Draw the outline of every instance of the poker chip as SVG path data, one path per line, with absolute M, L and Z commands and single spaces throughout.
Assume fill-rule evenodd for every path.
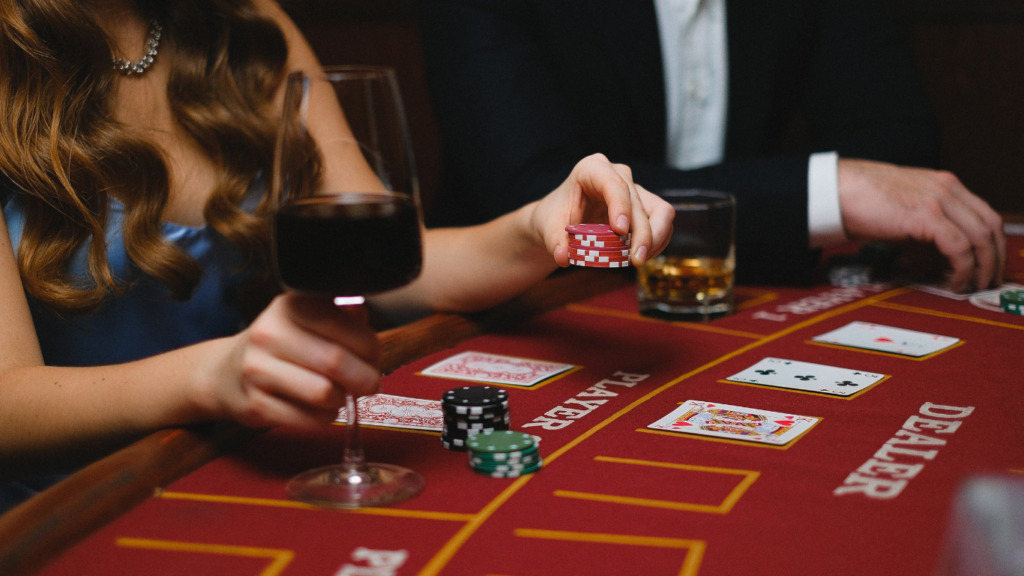
M 484 432 L 471 436 L 466 442 L 469 453 L 469 465 L 476 473 L 488 476 L 501 478 L 516 477 L 538 471 L 544 465 L 539 450 L 540 438 L 527 433 L 504 430 L 506 431 Z
M 570 255 L 581 256 L 603 256 L 614 255 L 629 256 L 629 248 L 623 247 L 583 247 L 570 243 L 569 248 Z
M 1000 307 L 1005 311 L 1012 314 L 1024 315 L 1024 290 L 1008 290 L 999 294 Z
M 483 458 L 473 457 L 469 459 L 470 465 L 475 468 L 482 468 L 494 470 L 502 469 L 507 470 L 522 469 L 533 465 L 541 461 L 539 453 L 536 453 L 532 456 L 515 460 L 498 461 Z
M 572 234 L 577 234 L 610 235 L 618 235 L 611 226 L 607 224 L 575 224 L 564 227 L 566 232 Z
M 443 403 L 455 406 L 467 406 L 484 407 L 495 406 L 503 402 L 507 402 L 508 396 L 506 391 L 499 388 L 488 386 L 465 386 L 446 391 L 442 399 Z
M 467 445 L 475 452 L 492 453 L 518 451 L 526 450 L 535 446 L 535 441 L 532 435 L 525 433 L 508 430 L 499 432 L 477 434 Z
M 587 248 L 627 248 L 631 246 L 631 241 L 627 239 L 626 241 L 616 240 L 570 240 L 571 245 Z
M 487 476 L 497 478 L 514 478 L 539 471 L 542 466 L 542 462 L 532 467 L 526 469 L 514 471 L 492 471 L 473 469 L 476 473 Z
M 466 451 L 468 442 L 478 434 L 508 431 L 511 423 L 507 391 L 493 386 L 465 386 L 446 391 L 442 397 L 441 406 L 443 414 L 443 422 L 441 438 L 443 447 L 457 451 Z
M 570 264 L 583 267 L 604 268 L 620 268 L 629 267 L 630 265 L 629 261 L 625 260 L 620 262 L 590 262 L 583 260 L 569 259 Z
M 630 259 L 628 255 L 624 256 L 615 254 L 616 255 L 592 256 L 573 256 L 574 260 L 586 262 L 624 262 Z
M 631 235 L 625 235 L 612 234 L 608 235 L 584 234 L 571 234 L 568 236 L 570 241 L 580 242 L 589 241 L 616 242 L 616 241 L 625 243 L 631 240 Z

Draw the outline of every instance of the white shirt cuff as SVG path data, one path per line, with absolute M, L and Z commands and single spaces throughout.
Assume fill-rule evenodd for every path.
M 839 198 L 838 181 L 838 152 L 824 152 L 811 154 L 808 165 L 808 220 L 809 242 L 811 248 L 820 248 L 846 241 Z

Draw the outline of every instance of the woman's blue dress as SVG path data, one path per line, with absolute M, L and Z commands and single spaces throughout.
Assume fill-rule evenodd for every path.
M 81 366 L 104 365 L 127 362 L 214 338 L 232 335 L 244 328 L 246 320 L 239 287 L 246 277 L 239 250 L 211 227 L 192 228 L 172 223 L 163 223 L 163 236 L 187 253 L 200 264 L 204 272 L 192 298 L 186 301 L 173 301 L 168 289 L 154 278 L 145 274 L 131 262 L 124 249 L 122 234 L 122 205 L 112 198 L 109 203 L 106 238 L 111 269 L 117 277 L 131 279 L 132 288 L 126 295 L 109 298 L 97 311 L 90 314 L 62 317 L 29 298 L 32 315 L 45 363 L 54 366 Z M 60 476 L 0 483 L 0 513 L 60 479 Z M 0 202 L 13 245 L 17 249 L 25 216 L 23 198 L 0 186 Z M 68 264 L 73 277 L 89 278 L 87 259 L 89 243 L 78 247 Z M 242 207 L 252 212 L 262 193 L 262 186 L 257 186 L 247 195 Z

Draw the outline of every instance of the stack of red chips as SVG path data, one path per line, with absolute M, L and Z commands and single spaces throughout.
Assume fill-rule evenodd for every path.
M 620 268 L 629 266 L 630 235 L 619 235 L 608 224 L 578 224 L 567 226 L 565 229 L 569 236 L 569 264 L 585 267 Z

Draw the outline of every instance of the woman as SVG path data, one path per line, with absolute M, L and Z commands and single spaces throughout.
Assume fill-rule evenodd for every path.
M 244 301 L 267 270 L 268 213 L 261 176 L 271 157 L 284 73 L 295 70 L 316 71 L 320 65 L 299 32 L 273 0 L 24 0 L 0 5 L 0 168 L 6 180 L 0 187 L 0 465 L 7 482 L 0 485 L 0 509 L 46 484 L 30 478 L 70 469 L 108 448 L 158 428 L 228 418 L 249 426 L 314 426 L 332 422 L 348 388 L 358 396 L 376 391 L 380 374 L 373 366 L 379 344 L 361 314 L 317 299 L 279 294 L 248 324 Z M 671 229 L 671 207 L 632 183 L 629 169 L 596 156 L 582 160 L 568 180 L 544 199 L 480 227 L 429 231 L 424 238 L 424 269 L 420 278 L 405 288 L 372 299 L 382 309 L 477 310 L 504 301 L 568 262 L 565 224 L 608 220 L 621 233 L 632 231 L 636 266 L 663 249 Z M 347 128 L 341 123 L 321 127 L 313 137 L 320 142 Z M 356 170 L 327 166 L 336 178 L 358 178 Z

